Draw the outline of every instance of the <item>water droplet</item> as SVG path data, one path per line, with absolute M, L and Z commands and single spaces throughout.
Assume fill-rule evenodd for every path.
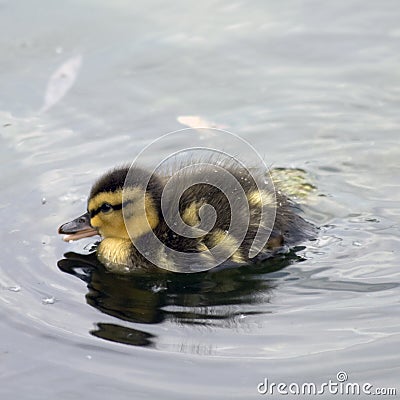
M 42 205 L 46 204 L 47 201 L 45 197 L 42 197 L 41 201 Z
M 87 355 L 86 357 L 89 361 L 90 359 L 91 361 L 92 357 L 91 355 Z
M 362 243 L 361 243 L 357 241 L 353 241 L 353 243 L 351 243 L 355 246 L 359 246 L 358 247 L 362 246 Z
M 161 284 L 156 284 L 151 287 L 151 290 L 153 293 L 157 293 L 165 290 L 166 288 Z
M 13 286 L 7 287 L 8 290 L 14 292 L 20 292 L 21 288 L 22 287 L 15 285 L 17 286 Z
M 42 299 L 42 303 L 46 305 L 49 304 L 54 304 L 56 300 L 52 295 L 51 297 L 45 298 Z

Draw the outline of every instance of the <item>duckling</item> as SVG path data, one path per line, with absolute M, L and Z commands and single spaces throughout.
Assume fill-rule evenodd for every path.
M 173 185 L 169 185 L 170 174 L 150 173 L 144 169 L 126 166 L 113 169 L 99 178 L 92 187 L 87 202 L 87 212 L 79 217 L 60 226 L 58 232 L 65 235 L 64 240 L 69 241 L 97 235 L 102 237 L 96 251 L 98 260 L 111 272 L 128 273 L 140 269 L 156 270 L 160 267 L 165 270 L 181 272 L 192 272 L 206 270 L 219 265 L 240 265 L 252 263 L 268 258 L 302 241 L 314 238 L 315 228 L 296 213 L 296 205 L 278 190 L 268 185 L 260 189 L 257 185 L 254 173 L 240 166 L 227 164 L 222 166 L 239 185 L 235 190 L 242 193 L 245 199 L 225 193 L 221 188 L 227 185 L 227 178 L 216 169 L 216 163 L 205 163 L 200 167 L 180 169 Z M 258 231 L 265 234 L 266 240 L 254 255 L 249 251 L 257 238 Z M 257 176 L 265 176 L 265 172 L 259 171 Z M 164 195 L 168 200 L 165 206 Z

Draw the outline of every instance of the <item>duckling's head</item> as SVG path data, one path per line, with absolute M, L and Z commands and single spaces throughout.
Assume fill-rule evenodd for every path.
M 147 233 L 158 225 L 160 220 L 160 199 L 162 188 L 160 180 L 153 174 L 150 178 L 146 171 L 139 169 L 129 170 L 128 166 L 115 169 L 105 174 L 93 185 L 88 198 L 87 213 L 70 222 L 63 225 L 59 228 L 59 233 L 69 234 L 63 239 L 69 241 L 100 234 L 104 239 L 123 240 L 133 240 Z M 129 171 L 129 180 L 126 179 Z

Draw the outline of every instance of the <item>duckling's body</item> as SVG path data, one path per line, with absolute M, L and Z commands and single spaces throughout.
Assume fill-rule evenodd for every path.
M 140 268 L 152 268 L 159 267 L 174 271 L 196 271 L 195 265 L 199 265 L 199 271 L 221 264 L 240 265 L 270 257 L 285 246 L 289 247 L 313 236 L 314 227 L 296 214 L 294 205 L 279 190 L 275 191 L 272 184 L 260 187 L 257 183 L 266 172 L 251 172 L 233 165 L 223 165 L 224 170 L 239 184 L 231 190 L 230 177 L 221 173 L 213 162 L 193 168 L 181 169 L 173 185 L 168 185 L 169 176 L 151 174 L 140 168 L 117 168 L 105 174 L 93 185 L 88 200 L 87 214 L 59 228 L 59 233 L 74 233 L 65 239 L 72 240 L 86 236 L 100 234 L 103 239 L 97 249 L 97 257 L 110 271 L 125 273 Z M 253 256 L 250 251 L 255 242 L 259 241 L 259 234 L 266 239 Z M 205 226 L 211 221 L 211 226 Z

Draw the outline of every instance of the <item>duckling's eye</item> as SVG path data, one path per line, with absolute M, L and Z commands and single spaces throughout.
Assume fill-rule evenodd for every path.
M 107 203 L 103 203 L 100 208 L 100 211 L 104 213 L 108 213 L 112 211 L 113 210 L 113 206 L 111 204 Z

